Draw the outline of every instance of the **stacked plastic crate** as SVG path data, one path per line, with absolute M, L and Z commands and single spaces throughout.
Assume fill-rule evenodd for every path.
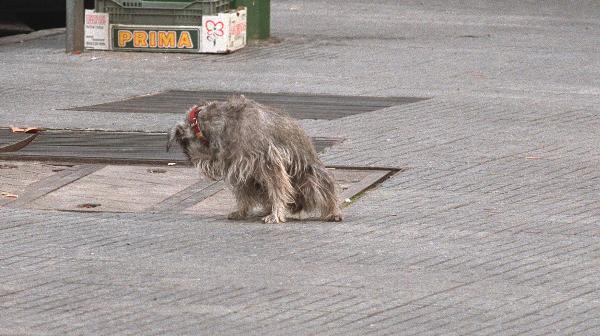
M 243 47 L 246 42 L 246 12 L 244 8 L 230 10 L 230 0 L 95 0 L 95 10 L 94 15 L 108 17 L 109 50 L 147 51 L 174 52 L 229 52 Z M 86 13 L 86 36 L 88 35 L 87 28 L 88 15 L 93 13 Z

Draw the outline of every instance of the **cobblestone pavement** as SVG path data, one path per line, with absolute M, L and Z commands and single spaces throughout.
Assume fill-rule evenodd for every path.
M 256 221 L 234 222 L 209 214 L 84 213 L 0 208 L 0 335 L 549 335 L 600 335 L 600 112 L 597 91 L 598 55 L 586 53 L 593 36 L 584 31 L 598 32 L 598 21 L 581 12 L 596 13 L 597 4 L 590 2 L 562 15 L 562 5 L 554 2 L 538 12 L 526 3 L 515 3 L 515 10 L 499 8 L 501 22 L 491 21 L 494 5 L 482 6 L 485 20 L 458 5 L 450 9 L 438 2 L 423 10 L 438 20 L 450 16 L 462 36 L 475 34 L 466 30 L 490 26 L 501 31 L 501 44 L 531 57 L 512 69 L 507 64 L 520 58 L 501 53 L 493 63 L 480 62 L 487 72 L 495 66 L 510 68 L 508 75 L 501 71 L 484 85 L 439 70 L 455 63 L 441 58 L 419 60 L 440 71 L 425 74 L 420 82 L 411 82 L 417 70 L 407 65 L 408 80 L 380 69 L 386 80 L 375 86 L 384 95 L 402 95 L 412 90 L 403 88 L 441 82 L 430 91 L 432 99 L 330 121 L 303 121 L 310 135 L 341 137 L 347 139 L 321 155 L 326 164 L 406 168 L 367 193 L 346 209 L 344 222 L 293 221 L 284 225 L 264 225 Z M 346 64 L 344 78 L 357 80 L 344 89 L 340 78 L 306 72 L 306 90 L 353 94 L 368 91 L 367 70 Z M 249 75 L 260 91 L 269 91 L 280 85 L 292 91 L 295 84 L 282 84 L 290 71 L 295 80 L 303 76 L 285 67 L 299 60 L 275 62 L 263 81 Z M 581 34 L 574 54 L 560 49 L 558 41 L 574 33 Z M 423 22 L 423 29 L 439 38 L 445 35 L 448 22 Z M 120 124 L 114 127 L 142 128 L 157 121 L 179 119 L 179 115 Z M 110 124 L 100 117 L 69 121 L 74 128 L 89 122 L 100 129 Z M 14 92 L 6 95 L 11 102 L 34 106 L 35 102 Z M 17 107 L 0 105 L 17 120 L 32 121 L 32 115 L 14 116 Z M 454 80 L 470 93 L 453 96 L 451 86 Z M 580 55 L 588 55 L 581 73 L 573 73 Z M 133 88 L 124 89 L 128 95 L 143 85 L 139 78 L 132 75 Z M 522 26 L 530 31 L 511 41 L 508 37 Z M 421 22 L 407 24 L 408 16 L 401 19 L 418 34 Z M 64 97 L 70 104 L 81 104 L 83 97 Z M 387 18 L 387 14 L 365 5 L 361 8 Z M 182 68 L 167 76 L 167 83 L 179 73 L 188 80 Z M 336 45 L 318 52 L 344 53 Z M 292 28 L 279 25 L 279 32 L 293 36 Z M 324 21 L 301 29 L 317 31 Z M 550 44 L 545 58 L 539 53 L 544 43 Z M 370 36 L 361 36 L 360 43 L 374 43 Z M 466 61 L 458 66 L 475 69 L 474 63 Z M 538 68 L 525 71 L 524 64 L 537 64 Z M 465 56 L 456 46 L 454 58 Z M 557 62 L 546 70 L 544 61 Z M 324 7 L 342 7 L 336 1 Z M 343 34 L 339 27 L 330 34 Z M 162 62 L 152 55 L 150 62 Z M 316 2 L 302 1 L 305 7 Z M 426 93 L 422 88 L 411 93 Z
M 284 225 L 265 225 L 254 222 L 230 222 L 220 217 L 175 215 L 91 214 L 2 209 L 0 260 L 2 327 L 4 333 L 45 334 L 321 334 L 558 335 L 596 335 L 600 330 L 600 281 L 599 198 L 598 140 L 589 130 L 598 127 L 597 111 L 587 110 L 518 112 L 488 104 L 455 103 L 431 100 L 375 112 L 376 118 L 360 115 L 329 122 L 313 132 L 343 134 L 350 139 L 323 155 L 327 163 L 408 167 L 345 210 L 347 220 L 339 224 L 315 222 L 294 222 Z

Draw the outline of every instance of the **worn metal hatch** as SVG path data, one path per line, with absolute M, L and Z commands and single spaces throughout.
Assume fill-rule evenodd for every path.
M 166 152 L 166 134 L 160 133 L 137 133 L 115 132 L 83 131 L 43 131 L 26 146 L 15 147 L 12 151 L 0 154 L 0 159 L 52 161 L 60 161 L 98 163 L 158 164 L 172 162 L 186 165 L 187 162 L 179 147 L 174 145 L 170 152 Z M 339 138 L 327 138 L 317 137 L 312 139 L 317 151 L 321 152 L 326 148 L 343 141 Z M 0 133 L 0 141 L 2 141 L 2 133 Z
M 410 97 L 376 97 L 296 94 L 280 93 L 250 93 L 242 93 L 252 99 L 264 104 L 282 109 L 295 119 L 320 119 L 331 120 L 362 113 L 370 112 L 393 106 L 417 102 L 428 98 Z M 193 105 L 203 101 L 217 101 L 226 99 L 234 92 L 218 91 L 196 91 L 170 90 L 152 94 L 139 96 L 117 101 L 94 105 L 74 107 L 66 110 L 82 111 L 105 112 L 141 113 L 181 113 Z

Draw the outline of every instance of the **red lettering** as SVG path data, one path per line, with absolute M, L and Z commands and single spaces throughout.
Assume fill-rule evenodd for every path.
M 86 23 L 91 25 L 100 24 L 102 25 L 107 24 L 107 21 L 105 16 L 95 15 L 88 15 L 86 18 Z

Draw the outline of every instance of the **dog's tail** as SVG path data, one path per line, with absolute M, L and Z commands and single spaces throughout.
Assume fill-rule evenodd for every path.
M 314 164 L 307 167 L 304 178 L 299 188 L 292 211 L 297 212 L 304 210 L 309 211 L 319 209 L 323 218 L 329 220 L 333 220 L 337 221 L 341 220 L 341 214 L 337 197 L 337 187 L 334 179 L 330 173 L 322 164 Z

